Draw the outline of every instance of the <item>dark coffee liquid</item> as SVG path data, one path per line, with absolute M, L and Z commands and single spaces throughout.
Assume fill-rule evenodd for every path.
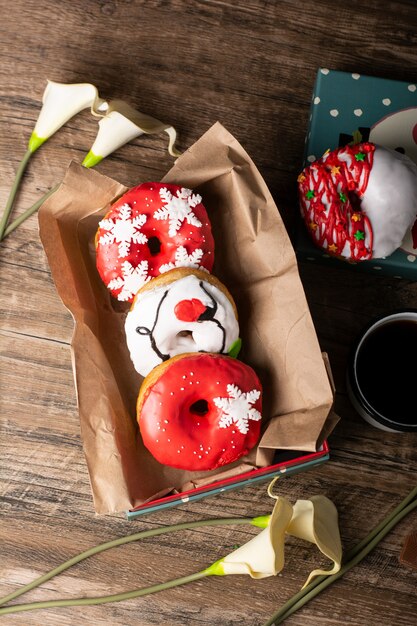
M 388 419 L 401 424 L 412 425 L 417 424 L 417 403 L 416 399 L 417 377 L 417 322 L 402 320 L 387 323 L 378 327 L 364 339 L 357 357 L 356 367 L 358 384 L 363 395 L 374 410 Z

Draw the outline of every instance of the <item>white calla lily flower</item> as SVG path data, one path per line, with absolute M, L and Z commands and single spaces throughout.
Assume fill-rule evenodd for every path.
M 247 543 L 237 549 L 208 568 L 209 572 L 215 575 L 248 574 L 255 579 L 259 579 L 275 575 L 283 569 L 284 563 L 284 549 L 285 533 L 292 517 L 293 508 L 286 498 L 279 497 L 275 505 L 267 527 Z
M 123 101 L 119 100 L 112 100 L 109 104 L 106 114 L 99 122 L 99 130 L 93 145 L 81 164 L 88 168 L 93 167 L 104 158 L 125 144 L 137 137 L 143 134 L 150 134 L 159 133 L 163 131 L 167 133 L 169 137 L 169 142 L 168 151 L 173 156 L 179 156 L 181 153 L 176 150 L 175 146 L 176 136 L 176 132 L 175 128 L 138 111 Z
M 264 528 L 257 536 L 225 557 L 217 561 L 204 571 L 206 575 L 248 574 L 255 579 L 273 576 L 280 572 L 284 566 L 284 547 L 286 534 L 297 537 L 315 544 L 323 554 L 334 562 L 333 568 L 329 570 L 317 569 L 310 574 L 304 587 L 317 575 L 329 575 L 337 573 L 341 568 L 342 549 L 339 531 L 337 509 L 331 501 L 324 496 L 314 496 L 308 500 L 298 500 L 293 507 L 286 498 L 272 495 L 269 489 L 268 494 L 277 499 L 271 515 L 254 518 L 251 523 L 256 526 Z
M 338 522 L 338 515 L 336 507 L 327 497 L 319 495 L 320 496 L 313 496 L 308 500 L 298 500 L 293 507 L 293 515 L 287 530 L 287 534 L 297 537 L 315 544 L 324 555 L 334 562 L 334 566 L 329 570 L 317 569 L 311 572 L 304 586 L 308 585 L 312 578 L 318 575 L 329 575 L 337 573 L 340 569 L 342 557 L 342 548 Z
M 94 115 L 104 115 L 108 106 L 106 102 L 99 97 L 97 89 L 94 85 L 87 83 L 66 84 L 49 81 L 43 95 L 43 104 L 34 129 L 29 141 L 29 150 L 33 153 L 50 137 L 71 118 L 82 110 L 89 107 Z

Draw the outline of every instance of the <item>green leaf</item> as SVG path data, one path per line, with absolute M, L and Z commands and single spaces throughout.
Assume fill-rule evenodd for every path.
M 243 339 L 239 338 L 234 342 L 233 342 L 228 351 L 228 355 L 233 358 L 237 358 L 242 346 L 242 340 Z

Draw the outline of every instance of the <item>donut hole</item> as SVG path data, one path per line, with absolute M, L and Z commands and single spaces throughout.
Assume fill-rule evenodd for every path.
M 349 191 L 348 194 L 349 200 L 352 207 L 355 212 L 360 212 L 361 210 L 361 200 L 358 195 L 356 191 Z
M 154 236 L 148 238 L 147 245 L 151 255 L 155 256 L 159 254 L 161 250 L 161 242 L 158 237 Z
M 193 336 L 193 332 L 188 329 L 184 329 L 177 333 L 175 340 L 175 344 L 176 348 L 182 351 L 189 351 L 193 352 L 196 351 L 196 343 Z
M 203 399 L 200 399 L 196 401 L 191 405 L 189 410 L 192 415 L 195 415 L 199 417 L 205 416 L 209 411 L 209 406 L 207 400 Z
M 189 338 L 194 341 L 192 331 L 190 330 L 183 330 L 177 333 L 177 337 L 185 337 Z

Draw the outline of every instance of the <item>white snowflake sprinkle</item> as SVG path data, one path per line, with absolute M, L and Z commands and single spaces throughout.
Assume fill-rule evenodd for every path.
M 257 421 L 261 420 L 261 416 L 260 412 L 251 406 L 259 399 L 261 391 L 254 389 L 246 393 L 241 391 L 236 385 L 230 384 L 226 386 L 229 397 L 225 398 L 219 397 L 213 399 L 214 404 L 221 409 L 223 414 L 219 422 L 219 428 L 226 428 L 235 423 L 240 433 L 245 434 L 249 431 L 249 420 Z
M 167 188 L 160 188 L 159 194 L 165 205 L 154 213 L 154 218 L 158 220 L 169 219 L 169 236 L 175 236 L 181 227 L 184 220 L 189 224 L 199 227 L 202 227 L 201 223 L 192 211 L 202 200 L 201 196 L 197 194 L 193 194 L 191 190 L 186 188 L 182 188 L 178 190 L 175 197 Z
M 148 282 L 151 278 L 148 274 L 148 261 L 142 261 L 136 268 L 129 261 L 124 261 L 121 266 L 122 270 L 122 276 L 112 280 L 107 285 L 108 289 L 113 290 L 122 289 L 117 298 L 122 301 L 127 301 L 131 299 L 144 284 Z
M 175 262 L 166 263 L 160 266 L 159 270 L 161 274 L 177 267 L 187 267 L 196 268 L 207 272 L 206 268 L 199 265 L 203 255 L 203 249 L 197 249 L 188 256 L 187 251 L 184 246 L 179 246 L 175 253 Z
M 132 218 L 132 212 L 131 208 L 127 203 L 120 207 L 118 216 L 113 218 L 101 220 L 98 226 L 107 232 L 100 237 L 99 243 L 104 245 L 116 242 L 118 245 L 119 257 L 122 258 L 128 256 L 131 242 L 142 244 L 146 243 L 148 240 L 147 236 L 141 232 L 141 228 L 147 220 L 147 216 L 142 213 Z

